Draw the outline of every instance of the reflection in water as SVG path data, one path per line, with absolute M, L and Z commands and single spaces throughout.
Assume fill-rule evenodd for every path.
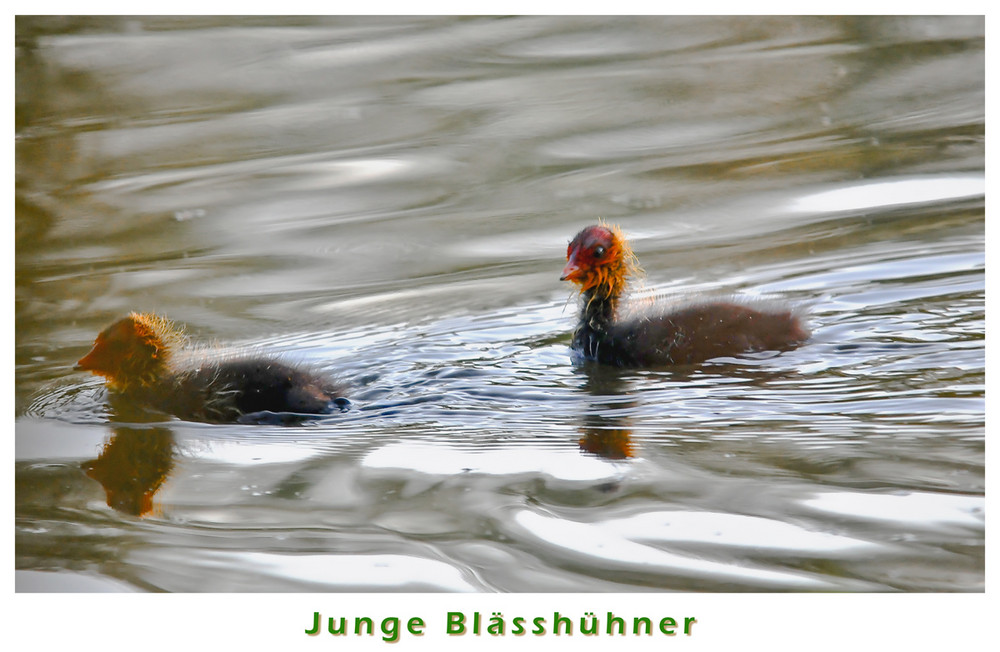
M 629 383 L 620 370 L 596 363 L 588 362 L 582 366 L 588 378 L 582 388 L 594 398 L 580 425 L 581 436 L 579 443 L 581 450 L 604 458 L 621 460 L 633 457 L 634 449 L 629 419 L 621 414 L 622 408 L 633 407 L 637 403 L 631 400 L 624 402 L 617 398 L 628 394 Z
M 137 426 L 116 424 L 139 424 L 161 421 L 164 415 L 149 411 L 121 396 L 111 393 L 108 398 L 111 410 L 108 416 L 111 426 L 112 434 L 107 440 L 98 458 L 80 463 L 81 467 L 88 477 L 98 481 L 105 489 L 108 506 L 120 512 L 136 516 L 147 516 L 153 511 L 153 497 L 164 483 L 174 466 L 175 439 L 173 433 L 169 428 L 161 426 Z
M 627 459 L 635 456 L 636 450 L 633 434 L 633 422 L 653 410 L 659 410 L 667 416 L 684 414 L 687 410 L 683 403 L 683 396 L 700 396 L 705 392 L 713 393 L 721 400 L 731 401 L 741 395 L 758 394 L 780 400 L 779 386 L 802 381 L 802 375 L 793 370 L 770 369 L 756 365 L 777 354 L 768 353 L 759 358 L 748 357 L 732 362 L 719 361 L 710 365 L 685 365 L 648 372 L 636 372 L 589 361 L 582 363 L 579 368 L 587 377 L 582 389 L 592 397 L 578 425 L 581 436 L 579 443 L 581 450 L 608 459 Z M 678 403 L 661 405 L 650 403 L 649 383 L 669 394 L 676 393 Z M 781 413 L 775 404 L 766 402 L 754 410 L 755 418 L 769 420 L 769 412 Z M 725 379 L 725 385 L 720 384 L 720 379 Z
M 173 468 L 174 437 L 169 429 L 160 427 L 146 428 L 135 428 L 119 426 L 113 428 L 113 433 L 97 459 L 84 462 L 80 465 L 89 477 L 101 483 L 105 490 L 108 505 L 117 511 L 136 516 L 144 516 L 153 512 L 153 497 L 160 488 Z
M 581 428 L 582 436 L 579 442 L 581 450 L 609 459 L 625 459 L 633 457 L 634 453 L 631 431 L 626 429 Z

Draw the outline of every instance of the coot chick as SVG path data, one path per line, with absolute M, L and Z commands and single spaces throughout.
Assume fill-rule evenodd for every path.
M 582 302 L 580 321 L 573 338 L 573 348 L 586 359 L 623 367 L 654 367 L 699 363 L 710 359 L 755 351 L 791 349 L 807 339 L 809 332 L 796 312 L 790 307 L 768 302 L 749 302 L 709 300 L 696 300 L 673 306 L 636 304 L 625 306 L 623 300 L 628 278 L 639 271 L 638 263 L 619 227 L 601 224 L 584 228 L 570 243 L 567 250 L 567 261 L 560 280 L 572 281 L 580 287 Z
M 112 324 L 99 334 L 91 351 L 78 361 L 75 370 L 86 370 L 105 377 L 110 388 L 128 398 L 184 419 L 217 423 L 253 420 L 245 417 L 258 413 L 271 414 L 326 414 L 348 405 L 343 385 L 303 367 L 286 362 L 274 356 L 253 352 L 227 354 L 203 349 L 182 349 L 186 338 L 168 319 L 154 315 L 134 312 Z

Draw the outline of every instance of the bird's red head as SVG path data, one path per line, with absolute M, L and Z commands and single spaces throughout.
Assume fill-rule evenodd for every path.
M 154 381 L 165 371 L 170 352 L 170 345 L 180 338 L 168 320 L 150 314 L 132 313 L 130 315 L 115 322 L 98 335 L 91 351 L 77 362 L 75 369 L 88 371 L 106 377 L 113 387 L 122 391 L 132 385 L 147 385 Z
M 596 288 L 598 294 L 609 297 L 620 295 L 623 291 L 628 277 L 638 271 L 634 255 L 623 234 L 617 226 L 600 224 L 588 227 L 579 232 L 569 244 L 567 250 L 567 261 L 560 279 L 571 281 L 579 285 L 582 293 Z

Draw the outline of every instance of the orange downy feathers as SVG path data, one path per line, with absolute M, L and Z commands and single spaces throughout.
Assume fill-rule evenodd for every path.
M 183 342 L 183 335 L 169 320 L 155 315 L 134 312 L 114 323 L 99 334 L 91 351 L 79 360 L 75 368 L 106 377 L 113 388 L 123 391 L 134 385 L 151 386 L 167 371 L 172 347 Z
M 581 294 L 592 290 L 595 297 L 606 298 L 616 298 L 624 293 L 629 277 L 640 275 L 641 271 L 637 259 L 619 227 L 601 222 L 599 225 L 586 228 L 571 241 L 567 249 L 567 262 L 560 280 L 568 280 L 578 284 Z

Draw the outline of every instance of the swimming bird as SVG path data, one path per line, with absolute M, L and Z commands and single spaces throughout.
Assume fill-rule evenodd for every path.
M 574 334 L 572 346 L 583 358 L 621 367 L 655 367 L 701 363 L 710 359 L 755 351 L 791 349 L 808 339 L 810 333 L 796 310 L 786 305 L 770 302 L 727 300 L 691 299 L 679 304 L 627 302 L 625 296 L 629 279 L 640 271 L 636 257 L 618 226 L 600 224 L 585 228 L 574 237 L 567 247 L 567 261 L 560 279 L 578 284 L 582 297 L 579 323 Z
M 91 351 L 77 362 L 75 370 L 84 370 L 105 377 L 110 390 L 136 401 L 184 419 L 217 423 L 243 421 L 247 415 L 258 413 L 324 414 L 349 406 L 343 385 L 304 366 L 287 362 L 273 355 L 251 351 L 225 353 L 206 348 L 187 348 L 185 335 L 170 321 L 158 315 L 134 312 L 110 325 L 98 335 Z

